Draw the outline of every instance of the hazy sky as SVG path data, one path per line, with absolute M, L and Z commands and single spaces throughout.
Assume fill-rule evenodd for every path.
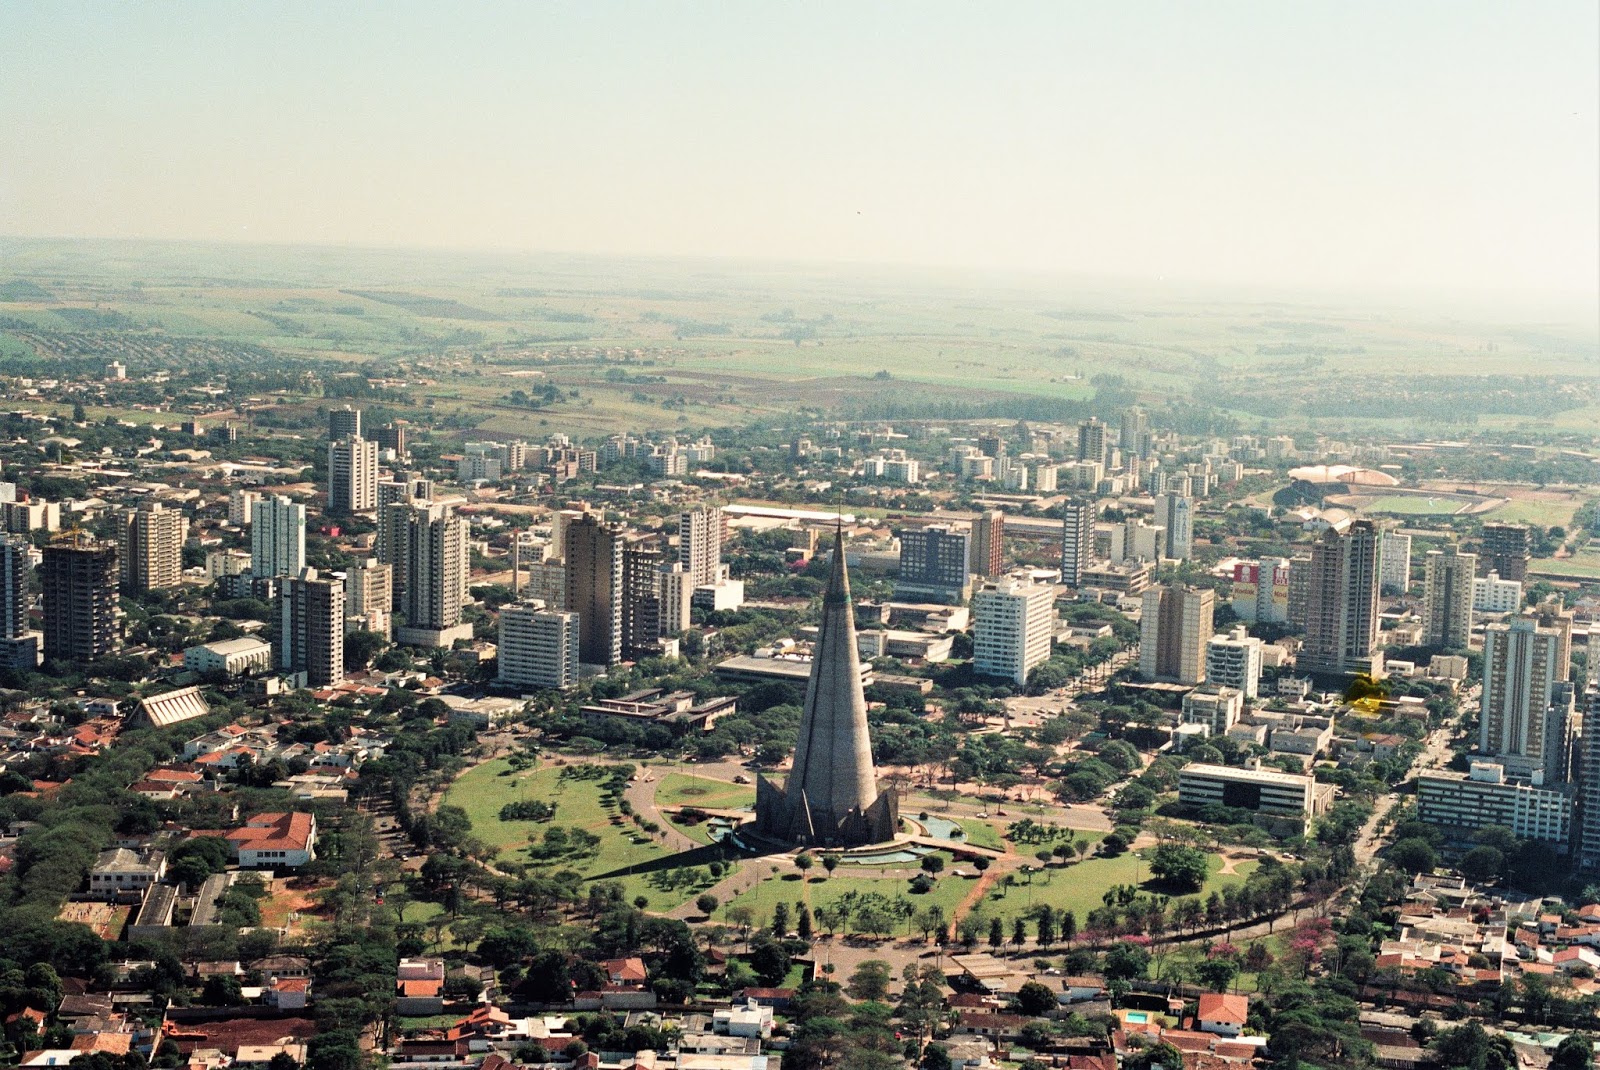
M 909 263 L 1210 281 L 1564 292 L 1592 298 L 1600 287 L 1600 4 L 1569 2 L 1207 2 L 761 3 L 105 3 L 0 3 L 0 234 L 191 238 Z

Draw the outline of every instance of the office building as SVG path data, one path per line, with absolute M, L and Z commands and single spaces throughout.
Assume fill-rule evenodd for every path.
M 283 496 L 271 496 L 256 503 L 250 527 L 251 541 L 250 571 L 258 577 L 297 576 L 305 566 L 306 507 Z
M 605 521 L 600 514 L 585 511 L 570 518 L 563 526 L 562 540 L 565 557 L 565 610 L 578 614 L 580 633 L 580 662 L 591 665 L 610 665 L 622 660 L 623 554 L 626 537 L 622 525 Z
M 718 506 L 682 511 L 678 520 L 678 558 L 685 572 L 692 578 L 692 586 L 717 583 L 722 577 L 720 569 L 725 528 L 725 517 Z
M 1432 550 L 1425 556 L 1424 619 L 1423 645 L 1462 651 L 1467 648 L 1472 628 L 1473 577 L 1476 566 L 1476 555 L 1459 552 L 1454 546 L 1444 550 Z
M 244 528 L 252 522 L 254 505 L 260 500 L 261 494 L 256 491 L 239 488 L 230 492 L 228 502 L 228 517 L 230 526 Z
M 330 410 L 328 414 L 328 437 L 331 442 L 336 442 L 346 437 L 362 437 L 362 411 L 346 405 L 339 408 Z
M 807 689 L 791 771 L 782 786 L 758 775 L 756 787 L 755 818 L 762 833 L 790 844 L 851 847 L 892 840 L 898 832 L 898 793 L 893 787 L 879 788 L 873 762 L 842 532 L 836 534 L 829 579 L 807 682 Z
M 1194 500 L 1188 494 L 1165 493 L 1155 496 L 1155 524 L 1166 531 L 1166 556 L 1174 560 L 1186 560 L 1193 555 L 1193 526 Z
M 28 671 L 34 671 L 40 663 L 42 634 L 29 629 L 29 612 L 32 601 L 30 585 L 33 548 L 27 537 L 11 534 L 0 534 L 0 667 Z
M 1534 615 L 1484 626 L 1483 684 L 1480 708 L 1479 752 L 1505 765 L 1512 776 L 1532 778 L 1536 773 L 1542 783 L 1557 783 L 1566 779 L 1566 768 L 1570 760 L 1571 717 L 1569 692 L 1571 616 L 1548 614 L 1544 624 Z
M 1093 503 L 1085 499 L 1070 498 L 1062 506 L 1063 523 L 1061 549 L 1061 571 L 1063 584 L 1073 587 L 1084 586 L 1084 572 L 1093 564 L 1094 526 L 1095 511 Z
M 565 689 L 577 683 L 579 664 L 579 619 L 576 613 L 547 609 L 539 600 L 506 605 L 500 610 L 497 649 L 499 683 L 515 687 Z
M 1226 635 L 1213 636 L 1207 644 L 1205 678 L 1209 684 L 1237 690 L 1244 698 L 1252 699 L 1258 696 L 1263 657 L 1264 644 L 1261 639 L 1249 636 L 1244 626 L 1236 626 Z
M 1004 543 L 1005 514 L 998 510 L 989 510 L 980 514 L 972 523 L 969 547 L 970 554 L 969 571 L 976 577 L 983 579 L 995 578 L 1003 573 L 1005 564 Z
M 43 613 L 43 657 L 46 662 L 89 662 L 113 653 L 119 644 L 117 623 L 119 566 L 117 547 L 109 544 L 98 544 L 76 537 L 66 537 L 45 547 L 39 572 Z
M 155 502 L 144 502 L 136 508 L 122 510 L 117 515 L 118 551 L 121 587 L 126 591 L 139 592 L 176 587 L 182 582 L 182 553 L 188 526 L 186 516 Z
M 1318 536 L 1305 567 L 1305 636 L 1296 664 L 1301 671 L 1328 674 L 1369 673 L 1378 635 L 1377 531 L 1371 521 L 1356 520 L 1343 530 L 1332 526 Z M 1291 598 L 1300 565 L 1297 561 L 1291 568 Z
M 343 581 L 333 576 L 320 576 L 315 569 L 305 568 L 299 575 L 285 578 L 281 584 L 280 607 L 279 667 L 293 679 L 296 687 L 325 688 L 340 683 L 344 678 L 345 597 Z
M 933 525 L 928 527 L 903 529 L 897 533 L 900 543 L 899 571 L 895 586 L 895 597 L 901 601 L 934 601 L 959 604 L 965 603 L 971 592 L 969 534 L 946 525 Z
M 1560 853 L 1566 853 L 1571 838 L 1574 796 L 1566 787 L 1540 785 L 1507 777 L 1505 768 L 1493 762 L 1471 762 L 1468 774 L 1424 770 L 1417 778 L 1417 816 L 1421 821 L 1458 831 L 1457 839 L 1467 840 L 1471 832 L 1489 826 L 1507 827 L 1517 838 L 1538 840 L 1554 847 Z
M 1079 462 L 1087 461 L 1109 467 L 1109 445 L 1106 426 L 1099 418 L 1092 417 L 1079 424 L 1076 457 Z
M 972 598 L 973 630 L 973 669 L 979 675 L 1004 678 L 1018 685 L 1026 683 L 1028 673 L 1036 666 L 1048 660 L 1056 618 L 1053 588 L 1023 583 L 1010 578 L 983 583 Z
M 1492 614 L 1502 614 L 1513 613 L 1520 609 L 1523 601 L 1523 586 L 1520 582 L 1502 579 L 1492 570 L 1487 576 L 1475 578 L 1473 585 L 1473 609 L 1475 613 Z
M 1396 594 L 1405 594 L 1409 592 L 1411 564 L 1411 536 L 1393 530 L 1383 532 L 1380 541 L 1380 584 L 1383 591 Z
M 1231 604 L 1236 615 L 1242 620 L 1252 623 L 1283 623 L 1289 619 L 1291 562 L 1287 560 L 1267 558 L 1253 563 L 1242 562 L 1234 565 Z
M 1531 555 L 1531 533 L 1527 525 L 1502 523 L 1484 523 L 1482 530 L 1482 541 L 1479 557 L 1479 566 L 1483 574 L 1493 571 L 1502 579 L 1522 582 L 1526 580 L 1528 563 Z
M 1194 685 L 1204 682 L 1208 644 L 1213 636 L 1214 592 L 1209 589 L 1169 585 L 1151 587 L 1144 592 L 1141 619 L 1140 675 L 1148 680 Z
M 374 512 L 377 507 L 377 484 L 378 460 L 376 443 L 356 436 L 348 436 L 329 444 L 329 471 L 328 512 L 333 515 L 346 515 Z
M 661 608 L 660 613 L 662 635 L 672 636 L 691 627 L 692 602 L 696 586 L 690 573 L 685 570 L 681 561 L 663 563 L 659 583 Z
M 394 556 L 404 564 L 394 567 L 394 582 L 405 584 L 397 591 L 396 606 L 406 623 L 395 630 L 396 641 L 408 645 L 449 648 L 458 640 L 472 638 L 472 626 L 462 621 L 462 610 L 468 599 L 469 551 L 469 529 L 467 519 L 456 515 L 449 504 L 424 502 L 390 505 L 390 519 L 397 542 Z
M 1317 816 L 1326 811 L 1333 801 L 1334 784 L 1320 784 L 1312 777 L 1262 769 L 1240 768 L 1194 763 L 1179 770 L 1179 802 L 1185 806 L 1200 807 L 1218 805 L 1248 810 L 1267 815 L 1304 820 Z

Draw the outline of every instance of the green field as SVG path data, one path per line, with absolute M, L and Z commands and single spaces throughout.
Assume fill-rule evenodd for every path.
M 1498 522 L 1534 524 L 1543 527 L 1557 526 L 1570 529 L 1575 513 L 1584 503 L 1584 499 L 1575 496 L 1571 501 L 1513 500 L 1487 514 L 1487 518 Z
M 1033 875 L 1031 884 L 1021 875 L 1017 875 L 1017 884 L 1008 890 L 996 886 L 979 910 L 989 916 L 998 915 L 1007 921 L 1020 914 L 1026 914 L 1034 905 L 1047 904 L 1058 910 L 1072 910 L 1081 922 L 1089 911 L 1103 905 L 1102 898 L 1111 887 L 1148 881 L 1149 873 L 1140 852 L 1131 852 L 1112 858 L 1094 857 L 1064 868 L 1054 866 Z M 1241 884 L 1258 865 L 1255 861 L 1238 862 L 1236 873 L 1223 875 L 1218 872 L 1222 865 L 1220 856 L 1210 855 L 1211 875 L 1199 894 L 1203 897 L 1230 884 Z
M 1004 850 L 1005 846 L 1000 833 L 991 822 L 975 819 L 962 819 L 959 824 L 966 835 L 967 842 L 975 846 L 990 848 L 996 850 Z
M 714 809 L 737 809 L 754 805 L 754 786 L 733 784 L 725 781 L 679 773 L 670 773 L 661 778 L 656 791 L 656 802 L 661 807 L 690 806 Z
M 770 918 L 774 905 L 780 901 L 789 903 L 792 910 L 796 903 L 805 902 L 814 910 L 820 906 L 831 904 L 850 891 L 862 893 L 877 892 L 891 899 L 902 898 L 918 911 L 935 904 L 943 909 L 947 918 L 953 917 L 956 908 L 973 888 L 974 880 L 951 875 L 948 863 L 945 872 L 937 878 L 933 890 L 923 895 L 911 894 L 908 879 L 846 875 L 843 866 L 833 877 L 822 879 L 819 866 L 810 871 L 813 875 L 804 880 L 795 879 L 794 871 L 786 867 L 776 876 L 765 874 L 754 889 L 743 890 L 723 906 L 747 906 L 759 922 Z M 907 931 L 904 922 L 896 932 L 903 934 Z M 719 909 L 718 920 L 726 916 Z
M 1530 574 L 1548 574 L 1556 576 L 1584 579 L 1600 579 L 1600 552 L 1591 552 L 1587 548 L 1572 556 L 1559 559 L 1548 558 L 1532 560 L 1528 566 Z
M 1453 515 L 1469 504 L 1465 499 L 1403 495 L 1386 495 L 1370 502 L 1366 507 L 1366 511 L 1377 513 L 1386 513 L 1402 515 L 1425 515 L 1436 516 Z
M 456 780 L 446 792 L 444 802 L 464 808 L 472 823 L 474 836 L 500 849 L 501 857 L 528 858 L 523 852 L 530 840 L 551 826 L 578 827 L 600 837 L 597 853 L 578 860 L 562 859 L 548 863 L 554 868 L 571 868 L 590 878 L 602 876 L 621 882 L 627 899 L 647 898 L 650 910 L 667 911 L 687 901 L 712 882 L 702 865 L 698 882 L 674 887 L 663 886 L 663 872 L 678 868 L 668 861 L 671 853 L 655 839 L 645 835 L 630 821 L 613 825 L 611 812 L 600 804 L 601 782 L 561 779 L 561 767 L 552 766 L 512 773 L 506 759 L 497 759 L 471 769 Z M 506 803 L 523 800 L 554 802 L 557 814 L 550 823 L 500 820 L 499 811 Z

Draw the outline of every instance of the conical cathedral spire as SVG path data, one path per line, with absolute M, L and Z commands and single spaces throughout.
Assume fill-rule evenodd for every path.
M 784 788 L 758 791 L 758 819 L 765 830 L 788 840 L 843 845 L 876 842 L 894 836 L 897 812 L 892 795 L 880 799 L 873 762 L 841 525 L 835 537 L 829 580 L 824 599 L 792 772 Z

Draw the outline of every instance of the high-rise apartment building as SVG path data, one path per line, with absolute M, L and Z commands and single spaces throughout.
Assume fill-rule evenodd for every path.
M 378 455 L 376 442 L 353 436 L 347 436 L 329 444 L 329 469 L 328 512 L 333 515 L 347 515 L 373 512 L 377 509 Z
M 1544 624 L 1534 615 L 1484 627 L 1484 676 L 1480 708 L 1479 753 L 1494 757 L 1515 777 L 1533 777 L 1536 772 L 1544 783 L 1559 783 L 1566 779 L 1565 771 L 1570 758 L 1571 711 L 1569 693 L 1571 617 L 1552 613 Z
M 1142 595 L 1141 627 L 1140 675 L 1146 679 L 1192 685 L 1204 682 L 1208 644 L 1213 636 L 1214 592 L 1206 588 L 1167 585 L 1148 588 Z
M 395 555 L 404 565 L 394 568 L 396 583 L 403 572 L 404 584 L 396 596 L 397 610 L 405 616 L 405 626 L 396 629 L 396 641 L 409 645 L 449 648 L 456 640 L 472 638 L 472 625 L 462 622 L 462 608 L 466 604 L 469 569 L 469 527 L 466 518 L 455 515 L 452 506 L 440 503 L 414 502 L 390 505 L 389 520 L 395 527 L 391 533 L 397 540 Z
M 499 682 L 517 687 L 566 689 L 578 681 L 579 657 L 579 619 L 576 613 L 546 609 L 541 601 L 534 600 L 505 606 L 500 610 L 497 652 Z
M 382 425 L 374 429 L 373 437 L 381 451 L 391 452 L 398 457 L 403 457 L 407 455 L 406 425 L 401 422 L 394 422 Z
M 925 599 L 958 604 L 966 602 L 971 592 L 969 534 L 946 525 L 932 525 L 927 527 L 903 529 L 897 533 L 900 541 L 899 573 L 895 585 L 895 596 L 901 600 Z
M 678 555 L 684 571 L 690 575 L 694 586 L 716 583 L 721 578 L 720 571 L 724 530 L 723 512 L 718 506 L 682 511 L 678 521 L 679 546 Z
M 622 592 L 622 644 L 624 657 L 634 660 L 660 654 L 659 640 L 663 633 L 662 606 L 661 598 L 663 553 L 659 547 L 639 539 L 631 539 L 624 544 L 622 562 L 623 575 Z
M 562 539 L 565 561 L 565 609 L 578 614 L 580 634 L 580 659 L 584 664 L 611 665 L 622 659 L 623 554 L 626 536 L 622 525 L 608 522 L 598 513 L 584 512 L 568 519 L 563 526 Z
M 1142 408 L 1135 406 L 1124 411 L 1121 423 L 1120 447 L 1125 457 L 1146 458 L 1151 453 L 1151 436 L 1147 414 Z
M 346 437 L 362 437 L 362 411 L 346 405 L 339 408 L 330 410 L 328 414 L 328 439 L 334 443 Z
M 1482 542 L 1478 563 L 1482 575 L 1494 571 L 1501 579 L 1522 582 L 1526 579 L 1528 563 L 1531 555 L 1531 533 L 1527 525 L 1504 523 L 1484 523 L 1482 530 Z
M 376 632 L 386 637 L 390 636 L 392 631 L 393 579 L 392 566 L 371 557 L 350 566 L 345 573 L 345 587 L 347 630 L 362 630 Z
M 345 596 L 343 581 L 333 576 L 319 576 L 315 569 L 305 568 L 299 575 L 286 578 L 281 585 L 280 608 L 279 667 L 292 677 L 298 687 L 321 688 L 333 686 L 344 680 Z
M 1576 762 L 1579 785 L 1580 817 L 1576 839 L 1577 861 L 1580 867 L 1589 872 L 1600 870 L 1600 688 L 1591 687 L 1587 690 L 1584 707 L 1583 731 L 1579 741 Z
M 1022 583 L 1014 579 L 984 582 L 972 597 L 974 650 L 973 670 L 980 675 L 1009 679 L 1016 684 L 1024 684 L 1031 669 L 1049 659 L 1055 618 L 1053 588 Z
M 690 573 L 685 570 L 681 562 L 663 563 L 659 580 L 661 609 L 660 614 L 662 635 L 674 635 L 690 627 L 692 622 L 692 600 L 696 585 Z
M 1004 532 L 1005 514 L 999 510 L 986 510 L 972 522 L 969 543 L 969 571 L 976 577 L 985 579 L 997 577 L 1003 573 L 1005 564 L 1004 545 Z
M 255 505 L 250 526 L 251 542 L 251 573 L 258 577 L 297 576 L 305 566 L 306 506 L 280 495 L 263 499 Z
M 187 533 L 187 518 L 182 514 L 155 502 L 144 502 L 137 507 L 119 512 L 117 529 L 121 584 L 124 590 L 138 592 L 177 587 L 182 581 L 182 552 Z
M 1380 541 L 1380 583 L 1382 590 L 1400 594 L 1409 593 L 1411 564 L 1411 536 L 1393 530 L 1383 532 Z
M 1090 567 L 1093 558 L 1095 509 L 1093 503 L 1085 499 L 1071 498 L 1062 505 L 1063 523 L 1061 549 L 1061 563 L 1062 583 L 1077 588 L 1082 585 L 1085 570 Z
M 1155 523 L 1166 530 L 1166 555 L 1173 560 L 1186 560 L 1193 555 L 1193 527 L 1194 499 L 1187 494 L 1163 493 L 1155 497 Z
M 1239 619 L 1253 623 L 1280 623 L 1289 620 L 1291 578 L 1291 564 L 1288 560 L 1267 558 L 1254 563 L 1242 562 L 1234 566 L 1231 596 L 1232 607 Z
M 235 527 L 246 527 L 252 522 L 254 505 L 261 499 L 261 494 L 253 490 L 238 488 L 230 492 L 228 501 L 229 523 Z
M 30 588 L 32 546 L 27 537 L 13 534 L 0 534 L 0 667 L 29 671 L 38 668 L 41 654 L 41 634 L 29 629 L 29 612 L 32 600 Z
M 1343 530 L 1331 526 L 1315 540 L 1309 560 L 1305 562 L 1305 637 L 1296 665 L 1303 671 L 1331 674 L 1369 673 L 1378 635 L 1377 533 L 1372 521 L 1356 520 Z M 1301 565 L 1297 560 L 1291 568 L 1291 599 Z
M 117 625 L 119 565 L 116 546 L 65 538 L 44 547 L 40 573 L 43 614 L 43 656 L 46 662 L 91 661 L 110 654 L 119 646 Z
M 1243 625 L 1237 625 L 1226 635 L 1214 635 L 1207 644 L 1205 677 L 1208 684 L 1235 689 L 1247 699 L 1257 698 L 1262 667 L 1264 642 L 1259 638 L 1249 636 Z
M 1471 635 L 1473 616 L 1473 585 L 1476 562 L 1476 556 L 1451 547 L 1445 550 L 1432 550 L 1426 555 L 1423 617 L 1424 629 L 1423 644 L 1453 650 L 1466 650 Z
M 1096 417 L 1092 417 L 1079 424 L 1076 456 L 1078 461 L 1088 461 L 1104 465 L 1109 464 L 1109 446 L 1106 425 Z

